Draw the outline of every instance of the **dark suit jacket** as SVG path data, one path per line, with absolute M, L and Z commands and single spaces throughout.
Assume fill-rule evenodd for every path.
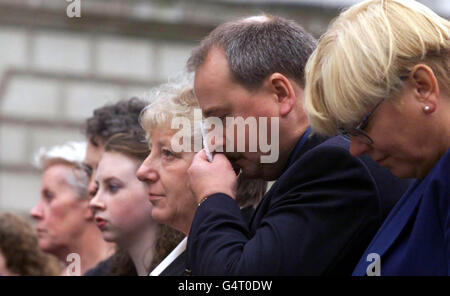
M 161 272 L 159 276 L 182 276 L 186 275 L 186 251 L 183 251 L 176 259 Z
M 303 145 L 290 164 L 265 196 L 256 210 L 249 227 L 243 220 L 235 201 L 225 194 L 215 194 L 206 199 L 198 208 L 192 224 L 187 245 L 188 265 L 194 275 L 318 275 L 331 274 L 350 275 L 362 254 L 389 211 L 409 185 L 410 181 L 400 180 L 396 178 L 386 169 L 379 166 L 368 158 L 354 158 L 348 152 L 349 142 L 339 137 L 328 139 L 312 136 Z
M 368 260 L 368 254 L 375 253 L 380 256 L 381 275 L 406 275 L 410 276 L 429 275 L 450 275 L 450 150 L 448 150 L 436 165 L 424 179 L 416 181 L 393 209 L 364 254 L 355 270 L 353 275 L 366 275 L 367 268 L 374 259 Z
M 112 261 L 112 256 L 109 257 L 103 261 L 102 261 L 94 267 L 88 270 L 83 276 L 108 276 L 109 274 L 110 265 Z
M 187 254 L 185 250 L 168 266 L 161 272 L 160 276 L 180 276 L 191 275 L 186 272 L 186 268 L 187 264 L 186 262 L 187 258 Z M 250 223 L 249 222 L 254 212 L 254 210 L 253 206 L 247 206 L 249 207 L 241 208 L 240 212 L 243 218 L 246 223 Z

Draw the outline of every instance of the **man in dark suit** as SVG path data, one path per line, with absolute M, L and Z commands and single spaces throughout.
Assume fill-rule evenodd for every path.
M 406 189 L 410 182 L 399 180 L 367 158 L 354 158 L 348 153 L 349 143 L 341 138 L 326 139 L 311 135 L 308 119 L 303 109 L 304 70 L 307 59 L 315 47 L 315 39 L 294 22 L 271 16 L 257 16 L 221 25 L 208 35 L 190 57 L 188 67 L 195 72 L 195 90 L 204 117 L 217 117 L 268 118 L 271 123 L 278 119 L 279 129 L 274 131 L 272 126 L 266 131 L 271 135 L 277 131 L 280 139 L 272 138 L 272 152 L 261 149 L 251 153 L 247 144 L 244 152 L 225 151 L 225 155 L 216 153 L 211 163 L 206 154 L 203 150 L 196 155 L 189 170 L 191 187 L 199 202 L 189 236 L 187 245 L 188 265 L 194 275 L 322 275 L 329 274 L 350 275 L 355 265 L 388 212 Z M 263 199 L 248 225 L 244 221 L 235 200 L 236 175 L 232 166 L 239 166 L 244 176 L 277 181 Z M 260 161 L 270 153 L 278 156 L 274 162 Z M 258 140 L 264 127 L 258 125 Z M 246 130 L 246 139 L 248 144 L 249 134 Z
M 253 214 L 255 209 L 261 200 L 265 193 L 267 188 L 267 182 L 261 179 L 249 179 L 240 177 L 238 180 L 236 191 L 236 201 L 239 207 L 240 214 L 242 215 L 244 222 L 247 226 Z M 159 274 L 161 276 L 177 276 L 190 275 L 186 270 L 187 256 L 186 251 L 183 251 L 178 257 Z

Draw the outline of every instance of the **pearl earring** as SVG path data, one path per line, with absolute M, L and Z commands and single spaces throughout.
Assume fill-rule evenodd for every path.
M 424 108 L 425 113 L 426 112 L 429 112 L 430 110 L 430 106 L 426 105 Z

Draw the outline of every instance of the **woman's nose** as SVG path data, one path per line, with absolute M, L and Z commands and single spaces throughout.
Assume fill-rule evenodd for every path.
M 136 174 L 137 177 L 140 181 L 145 182 L 155 182 L 158 178 L 158 174 L 155 167 L 154 168 L 153 162 L 149 155 L 144 161 L 139 168 Z
M 43 213 L 41 203 L 41 201 L 39 201 L 39 203 L 32 208 L 30 212 L 30 216 L 35 219 L 41 219 L 43 217 Z
M 105 206 L 103 200 L 102 200 L 98 190 L 97 191 L 94 196 L 93 195 L 89 203 L 89 207 L 94 211 L 100 209 L 105 209 Z
M 366 153 L 371 149 L 370 145 L 360 141 L 360 140 L 355 139 L 351 139 L 350 148 L 350 154 L 354 156 L 360 156 Z

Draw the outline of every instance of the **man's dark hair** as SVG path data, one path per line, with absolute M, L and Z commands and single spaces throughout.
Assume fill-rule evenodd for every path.
M 96 146 L 103 144 L 113 135 L 119 133 L 140 134 L 142 129 L 139 122 L 139 117 L 141 110 L 148 104 L 144 101 L 137 98 L 130 98 L 132 99 L 120 101 L 114 104 L 107 105 L 94 110 L 93 116 L 87 119 L 86 123 L 85 134 L 91 143 Z
M 307 61 L 316 46 L 316 39 L 295 22 L 276 16 L 265 15 L 268 20 L 262 21 L 247 19 L 242 19 L 238 21 L 225 23 L 220 25 L 204 38 L 198 47 L 193 50 L 187 63 L 188 71 L 196 71 L 204 62 L 210 50 L 214 47 L 222 48 L 224 52 L 234 79 L 248 89 L 255 89 L 261 85 L 264 79 L 273 73 L 278 72 L 296 81 L 300 86 L 305 87 L 304 69 Z

